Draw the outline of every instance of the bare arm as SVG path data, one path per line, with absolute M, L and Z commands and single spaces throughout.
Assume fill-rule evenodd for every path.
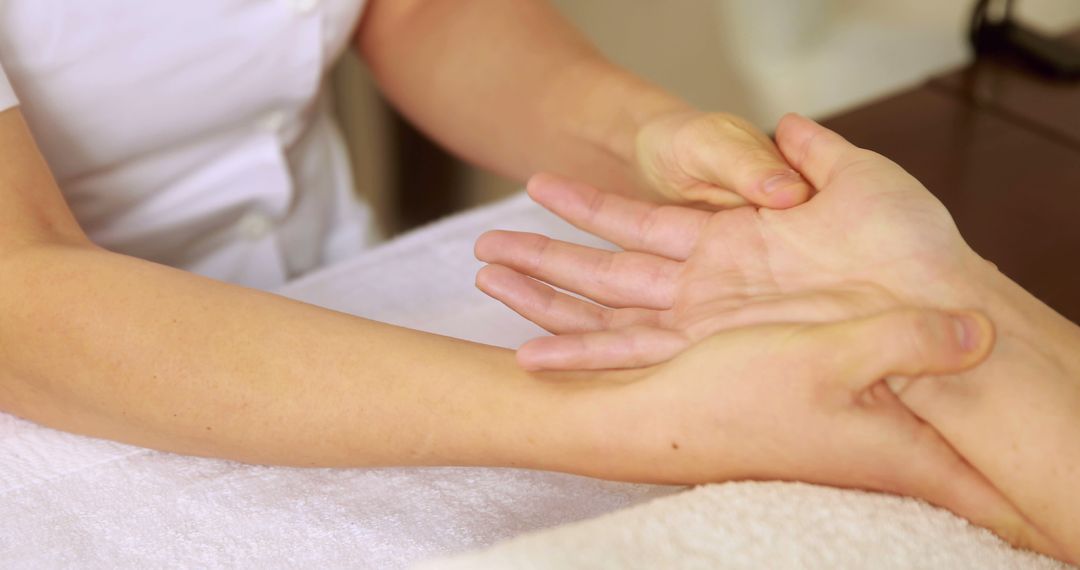
M 604 190 L 679 201 L 700 200 L 726 206 L 749 201 L 781 208 L 804 201 L 810 189 L 788 166 L 768 137 L 740 118 L 720 113 L 700 113 L 676 96 L 609 62 L 544 0 L 372 0 L 357 35 L 358 48 L 386 96 L 417 125 L 454 152 L 479 165 L 521 181 L 540 171 L 555 172 L 582 180 Z
M 961 278 L 939 288 L 938 300 L 959 306 L 980 307 L 995 320 L 999 339 L 991 356 L 981 367 L 964 375 L 921 379 L 897 386 L 902 399 L 914 412 L 936 427 L 962 455 L 993 482 L 1025 515 L 1057 543 L 1071 562 L 1080 561 L 1080 350 L 1080 329 L 984 262 L 975 259 Z
M 662 361 L 714 332 L 747 324 L 793 320 L 830 320 L 846 314 L 874 314 L 894 304 L 980 310 L 991 317 L 998 330 L 996 346 L 987 362 L 964 374 L 889 380 L 910 410 L 936 428 L 961 455 L 988 478 L 1025 516 L 1018 522 L 985 522 L 1011 541 L 1077 562 L 1080 555 L 1080 328 L 1034 298 L 970 250 L 943 205 L 899 166 L 802 117 L 790 116 L 782 120 L 777 136 L 781 148 L 821 191 L 804 206 L 782 211 L 746 209 L 708 213 L 689 208 L 658 206 L 602 194 L 584 185 L 551 177 L 536 177 L 529 189 L 534 199 L 572 223 L 626 248 L 630 253 L 613 253 L 511 232 L 494 232 L 480 239 L 476 252 L 491 265 L 478 275 L 479 286 L 558 336 L 534 339 L 518 352 L 523 364 L 538 368 L 615 367 Z M 597 302 L 590 304 L 537 282 L 535 278 Z M 902 333 L 888 338 L 888 344 L 902 345 L 909 339 Z M 824 351 L 806 361 L 816 362 L 832 352 Z M 640 231 L 640 220 L 650 220 L 647 233 Z M 935 479 L 924 472 L 915 478 Z
M 65 206 L 17 111 L 0 113 L 0 204 L 6 223 L 0 241 L 0 408 L 49 426 L 165 450 L 257 462 L 306 466 L 427 465 L 439 464 L 521 466 L 636 481 L 693 482 L 762 477 L 806 480 L 898 491 L 917 486 L 921 494 L 963 512 L 976 510 L 975 520 L 1013 519 L 1008 507 L 929 430 L 895 402 L 865 408 L 854 394 L 885 374 L 964 370 L 985 355 L 941 339 L 956 333 L 948 315 L 901 314 L 819 327 L 781 326 L 735 331 L 661 367 L 637 371 L 531 375 L 519 369 L 508 351 L 384 325 L 103 251 L 87 242 Z M 880 358 L 881 348 L 874 341 L 830 360 L 807 358 L 853 339 L 884 339 L 897 333 L 913 341 Z M 804 437 L 807 432 L 825 434 L 814 448 Z M 932 472 L 928 485 L 914 478 Z
M 66 206 L 17 109 L 0 113 L 0 275 L 0 409 L 56 428 L 182 453 L 293 465 L 478 464 L 517 465 L 572 470 L 586 461 L 574 451 L 587 437 L 584 423 L 570 419 L 557 386 L 521 372 L 507 351 L 372 322 L 264 293 L 226 284 L 99 249 L 86 239 Z

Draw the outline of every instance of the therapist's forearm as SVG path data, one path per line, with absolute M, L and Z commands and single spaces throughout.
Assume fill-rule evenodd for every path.
M 553 7 L 540 0 L 373 0 L 362 22 L 357 43 L 381 88 L 391 101 L 422 129 L 467 160 L 521 181 L 540 170 L 559 172 L 610 191 L 636 193 L 643 187 L 634 164 L 635 140 L 640 126 L 659 115 L 689 110 L 687 103 L 606 61 Z

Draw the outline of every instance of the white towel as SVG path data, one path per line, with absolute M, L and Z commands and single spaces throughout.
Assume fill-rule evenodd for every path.
M 0 414 L 0 568 L 119 567 L 277 568 L 296 567 L 402 568 L 419 561 L 482 547 L 528 532 L 582 520 L 676 492 L 681 488 L 612 483 L 565 475 L 506 469 L 427 468 L 423 469 L 300 469 L 264 467 L 172 455 L 58 432 Z M 803 486 L 737 484 L 719 488 L 733 490 L 701 503 L 699 490 L 617 516 L 612 523 L 598 522 L 557 532 L 589 539 L 600 526 L 617 535 L 621 520 L 644 522 L 643 514 L 672 505 L 649 527 L 662 528 L 667 517 L 698 517 L 693 536 L 716 524 L 718 544 L 763 568 L 776 565 L 763 555 L 772 549 L 796 566 L 831 560 L 827 566 L 882 566 L 897 542 L 936 546 L 943 561 L 958 561 L 953 567 L 986 568 L 1007 559 L 1013 568 L 1044 568 L 1046 562 L 1011 549 L 946 513 L 909 500 Z M 376 319 L 503 346 L 514 346 L 541 331 L 474 289 L 472 243 L 482 231 L 496 227 L 544 232 L 567 239 L 598 244 L 519 197 L 449 219 L 286 287 L 283 293 L 303 300 Z M 787 502 L 788 517 L 827 520 L 831 508 L 843 522 L 817 542 L 754 545 L 755 536 L 787 541 L 775 505 L 794 492 L 807 499 Z M 672 554 L 689 557 L 698 546 L 689 540 L 669 542 Z M 581 554 L 602 557 L 598 564 L 626 559 L 598 546 Z M 918 542 L 928 534 L 940 534 L 946 542 Z M 694 504 L 722 517 L 710 520 Z M 668 526 L 668 535 L 677 536 L 678 526 Z
M 911 499 L 803 484 L 742 482 L 706 486 L 598 518 L 520 537 L 483 551 L 419 565 L 417 570 L 542 569 L 726 569 L 816 569 L 845 570 L 976 569 L 980 570 L 1063 569 L 1069 566 L 1046 557 L 1013 549 L 986 531 L 976 528 L 948 512 Z

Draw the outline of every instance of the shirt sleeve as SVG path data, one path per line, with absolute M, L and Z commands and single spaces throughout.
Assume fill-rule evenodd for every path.
M 2 66 L 0 64 L 0 112 L 4 111 L 19 104 L 18 100 L 7 78 Z

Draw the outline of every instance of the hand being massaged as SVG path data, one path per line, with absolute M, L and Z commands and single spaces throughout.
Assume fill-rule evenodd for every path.
M 787 160 L 821 191 L 808 204 L 784 210 L 741 208 L 712 212 L 677 206 L 658 206 L 601 192 L 578 183 L 544 175 L 534 177 L 527 190 L 534 200 L 574 225 L 619 245 L 624 251 L 612 252 L 551 240 L 541 235 L 501 231 L 487 232 L 476 244 L 477 257 L 488 264 L 477 276 L 478 287 L 557 336 L 539 338 L 520 347 L 518 361 L 528 369 L 600 369 L 642 366 L 664 361 L 714 332 L 740 325 L 800 321 L 824 321 L 873 314 L 887 308 L 907 305 L 934 306 L 934 284 L 953 279 L 971 263 L 978 263 L 942 205 L 902 169 L 870 152 L 856 148 L 809 120 L 790 115 L 780 123 L 776 141 Z M 544 283 L 582 295 L 594 304 L 557 291 Z
M 917 180 L 883 156 L 858 148 L 811 120 L 792 115 L 781 120 L 775 138 L 782 155 L 818 191 L 807 203 L 783 210 L 740 208 L 711 212 L 676 206 L 659 206 L 603 193 L 585 185 L 548 175 L 535 176 L 527 189 L 534 200 L 576 226 L 615 243 L 624 251 L 610 252 L 516 232 L 492 231 L 477 240 L 476 257 L 489 264 L 477 274 L 478 287 L 555 335 L 529 341 L 518 350 L 519 364 L 533 370 L 609 369 L 653 366 L 647 376 L 666 379 L 630 389 L 649 394 L 636 412 L 647 417 L 650 406 L 669 411 L 661 402 L 684 397 L 676 423 L 703 440 L 735 437 L 749 456 L 735 454 L 716 459 L 728 466 L 757 466 L 721 477 L 794 479 L 894 492 L 923 498 L 990 528 L 1011 542 L 1064 558 L 1077 556 L 1075 502 L 1053 501 L 1052 493 L 1068 489 L 1071 479 L 1016 474 L 1015 461 L 1038 459 L 1036 444 L 1001 452 L 1000 416 L 1017 389 L 1005 379 L 1017 367 L 1052 369 L 1015 339 L 1033 329 L 999 307 L 1026 304 L 1059 338 L 1077 336 L 976 254 L 962 239 L 949 213 Z M 1080 402 L 1053 396 L 1077 387 L 1056 370 L 1045 374 L 1045 402 Z M 1035 441 L 1064 441 L 1061 433 L 1016 419 L 1009 437 L 1025 431 Z M 863 334 L 835 335 L 828 327 L 853 327 L 862 322 Z M 1061 443 L 1062 456 L 1080 461 L 1077 444 Z M 699 434 L 701 425 L 714 426 L 718 433 Z M 994 347 L 986 364 L 972 369 Z M 849 421 L 865 421 L 867 427 L 854 428 Z M 854 366 L 852 354 L 867 358 Z

